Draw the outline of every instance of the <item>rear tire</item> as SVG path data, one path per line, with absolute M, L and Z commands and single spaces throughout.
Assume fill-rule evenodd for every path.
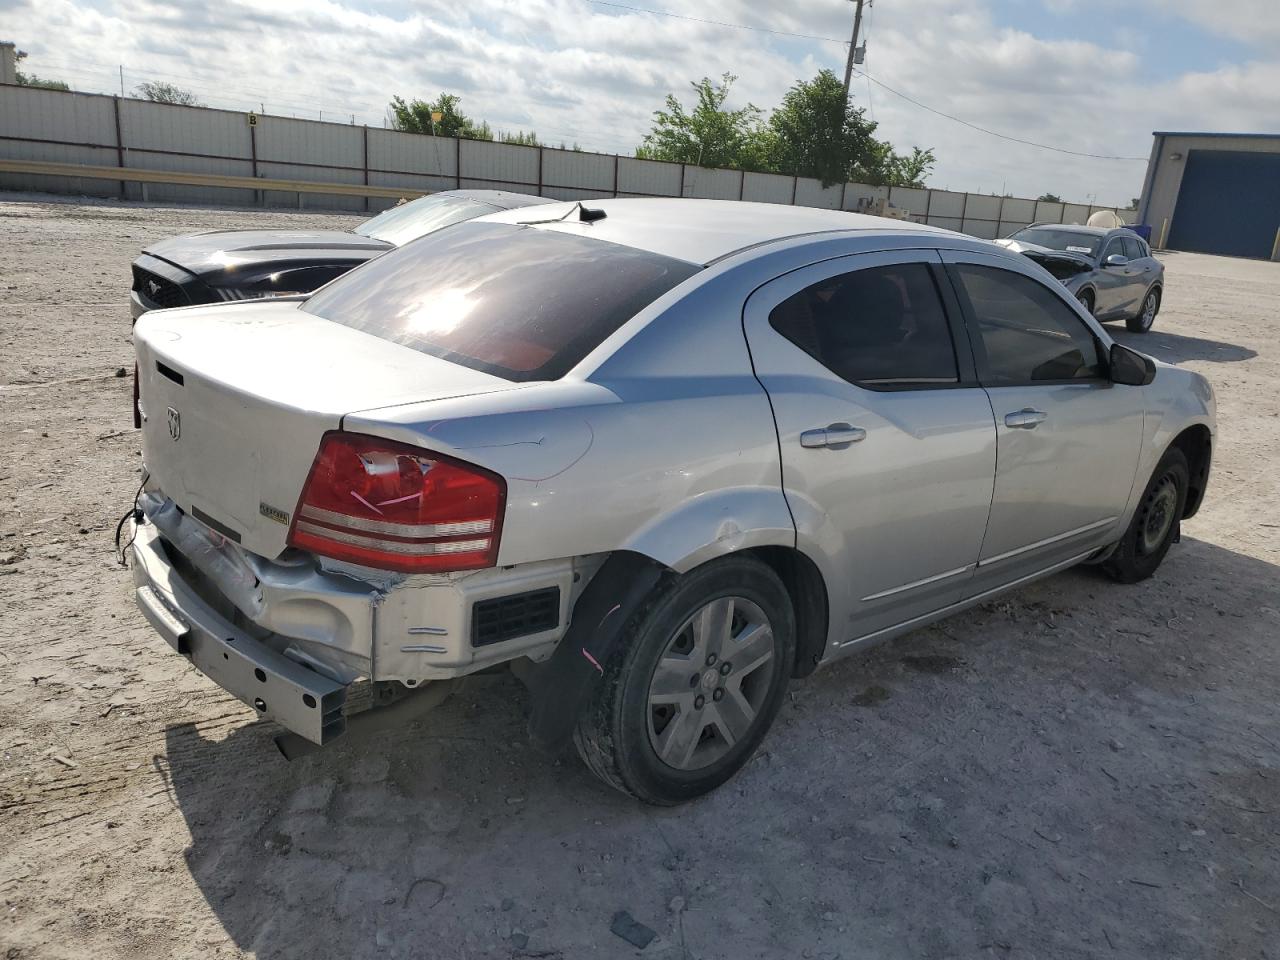
M 603 666 L 603 678 L 573 734 L 577 750 L 591 772 L 611 787 L 651 804 L 673 805 L 699 797 L 726 782 L 751 758 L 780 708 L 794 662 L 795 617 L 786 589 L 775 573 L 763 563 L 747 557 L 727 557 L 660 584 L 631 619 L 618 646 Z
M 1077 297 L 1078 300 L 1088 313 L 1092 316 L 1094 315 L 1095 300 L 1094 295 L 1091 290 L 1083 290 Z
M 1129 331 L 1141 333 L 1149 332 L 1153 325 L 1160 306 L 1161 294 L 1159 288 L 1152 288 L 1144 299 L 1137 315 L 1126 320 L 1126 326 Z
M 1185 506 L 1189 482 L 1189 468 L 1185 455 L 1178 448 L 1170 448 L 1162 457 L 1147 485 L 1130 524 L 1116 550 L 1101 566 L 1112 579 L 1122 583 L 1135 583 L 1150 577 L 1161 564 L 1177 531 Z

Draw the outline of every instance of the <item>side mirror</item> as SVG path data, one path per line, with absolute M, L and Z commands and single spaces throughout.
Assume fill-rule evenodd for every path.
M 1122 267 L 1128 264 L 1129 260 L 1124 256 L 1120 254 L 1113 254 L 1106 257 L 1103 264 L 1106 267 Z
M 1109 357 L 1110 379 L 1114 384 L 1144 386 L 1151 383 L 1155 376 L 1156 368 L 1153 359 L 1115 342 L 1111 347 Z

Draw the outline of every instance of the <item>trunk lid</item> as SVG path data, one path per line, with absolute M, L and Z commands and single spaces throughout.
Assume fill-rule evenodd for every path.
M 273 559 L 285 549 L 289 523 L 324 432 L 340 428 L 344 414 L 361 410 L 517 388 L 519 384 L 442 360 L 298 310 L 299 302 L 248 302 L 147 313 L 134 329 L 142 410 L 144 462 L 155 484 L 181 508 L 253 552 Z

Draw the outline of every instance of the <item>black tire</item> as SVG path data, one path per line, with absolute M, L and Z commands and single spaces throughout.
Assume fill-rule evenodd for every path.
M 1078 300 L 1088 313 L 1092 316 L 1094 315 L 1095 299 L 1093 292 L 1087 289 L 1080 292 L 1077 297 Z
M 795 614 L 785 587 L 771 568 L 749 557 L 726 557 L 662 582 L 634 615 L 614 653 L 603 666 L 603 677 L 574 732 L 575 745 L 588 768 L 607 785 L 653 805 L 675 805 L 706 794 L 728 780 L 748 761 L 764 737 L 782 703 L 794 662 Z M 767 677 L 750 665 L 741 676 L 716 679 L 730 664 L 737 624 L 744 621 L 736 609 L 750 609 L 753 619 L 762 614 L 772 631 L 772 667 Z M 660 660 L 667 668 L 680 656 L 679 643 L 688 643 L 689 696 L 707 692 L 697 713 L 680 705 L 656 706 L 652 702 Z M 727 605 L 731 618 L 723 634 L 728 637 L 724 662 L 704 658 L 694 645 L 693 618 L 701 610 L 726 597 L 738 600 Z M 696 745 L 687 752 L 690 757 L 724 754 L 700 767 L 683 769 L 667 764 L 658 753 L 657 715 L 665 709 L 673 714 L 665 723 L 683 722 L 685 729 L 698 731 L 683 739 Z M 749 694 L 755 714 L 732 743 L 710 719 Z
M 1116 550 L 1102 565 L 1103 572 L 1120 583 L 1135 583 L 1150 577 L 1161 564 L 1176 534 L 1185 506 L 1189 482 L 1189 468 L 1185 455 L 1178 448 L 1171 448 L 1162 457 L 1147 485 L 1130 524 Z
M 1159 288 L 1152 288 L 1144 298 L 1137 314 L 1126 320 L 1126 327 L 1131 332 L 1143 333 L 1149 332 L 1153 325 L 1160 306 L 1161 298 L 1161 292 Z

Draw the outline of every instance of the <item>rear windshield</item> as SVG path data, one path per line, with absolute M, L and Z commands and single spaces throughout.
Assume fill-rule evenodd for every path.
M 355 228 L 354 232 L 399 246 L 448 225 L 498 211 L 499 208 L 465 197 L 453 196 L 428 196 L 392 207 Z
M 305 311 L 428 354 L 514 381 L 558 379 L 640 310 L 700 269 L 693 264 L 620 245 L 575 235 L 510 224 L 472 222 L 430 234 L 374 260 L 326 285 L 303 305 Z

